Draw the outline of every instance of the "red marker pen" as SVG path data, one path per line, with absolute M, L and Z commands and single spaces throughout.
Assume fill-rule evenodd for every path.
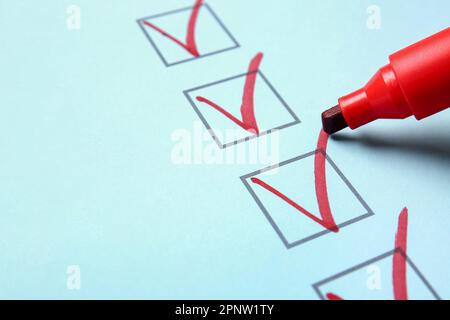
M 364 88 L 339 99 L 339 105 L 327 111 L 322 114 L 323 128 L 329 135 L 348 127 L 354 129 L 378 119 L 403 119 L 413 115 L 419 120 L 430 116 L 450 107 L 450 27 L 432 36 L 395 53 L 389 57 L 390 63 L 380 69 Z

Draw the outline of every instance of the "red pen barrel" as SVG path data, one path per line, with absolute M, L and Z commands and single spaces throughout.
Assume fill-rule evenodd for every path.
M 339 99 L 339 104 L 343 115 L 350 128 L 355 129 L 377 119 L 403 119 L 413 115 L 420 120 L 450 107 L 450 27 L 432 36 L 395 53 L 390 56 L 390 63 L 379 70 L 364 88 Z

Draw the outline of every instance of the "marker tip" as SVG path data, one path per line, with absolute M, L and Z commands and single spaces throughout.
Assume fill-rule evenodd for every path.
M 322 113 L 322 122 L 324 131 L 328 134 L 331 135 L 343 129 L 348 127 L 348 125 L 343 115 L 339 106 L 336 106 Z

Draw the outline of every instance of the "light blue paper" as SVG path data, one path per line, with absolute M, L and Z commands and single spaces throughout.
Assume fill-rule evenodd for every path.
M 0 81 L 0 298 L 124 299 L 319 299 L 313 285 L 394 249 L 398 215 L 404 206 L 409 209 L 407 256 L 441 299 L 450 297 L 450 250 L 446 247 L 450 242 L 450 114 L 449 110 L 423 121 L 379 121 L 354 132 L 347 130 L 329 141 L 328 155 L 375 215 L 287 250 L 240 177 L 315 150 L 321 125 L 320 112 L 336 104 L 337 98 L 362 86 L 393 52 L 449 26 L 450 2 L 442 0 L 314 1 L 250 1 L 210 0 L 206 2 L 236 40 L 238 47 L 221 30 L 202 7 L 199 16 L 199 50 L 232 49 L 166 68 L 138 23 L 138 19 L 193 5 L 191 0 L 91 1 L 12 1 L 0 0 L 0 34 L 2 39 Z M 265 53 L 260 69 L 301 122 L 264 137 L 279 144 L 279 151 L 252 163 L 249 156 L 263 137 L 220 150 L 187 99 L 184 91 L 248 72 L 249 61 L 259 52 Z M 364 288 L 364 283 L 373 273 L 364 269 L 321 288 L 349 298 L 392 299 L 391 260 L 380 263 L 382 289 Z M 293 173 L 266 178 L 317 214 L 312 173 L 313 162 L 311 157 Z M 269 91 L 257 77 L 255 112 L 267 126 L 293 121 Z M 330 202 L 343 219 L 366 211 L 347 189 L 336 190 L 344 185 L 328 163 Z M 296 213 L 263 190 L 258 190 L 278 216 L 293 240 L 299 233 L 314 231 L 319 226 L 303 217 L 290 224 Z M 202 91 L 239 116 L 242 80 L 224 86 L 223 97 L 217 87 Z M 434 298 L 417 273 L 408 266 L 410 298 Z M 190 160 L 181 165 L 174 160 L 174 150 L 187 135 L 201 144 L 192 147 Z M 176 36 L 184 41 L 188 13 L 172 19 L 168 17 L 158 19 Z M 66 10 L 71 4 L 81 8 L 81 29 L 68 31 Z M 367 27 L 371 4 L 381 8 L 381 28 L 373 30 Z M 80 290 L 70 290 L 68 266 L 78 266 L 81 273 Z M 190 58 L 178 46 L 166 44 L 165 49 L 171 60 Z M 211 120 L 234 129 L 236 125 L 204 106 Z M 229 162 L 224 161 L 226 153 L 238 149 L 246 154 L 241 161 L 229 154 Z M 146 30 L 162 47 L 169 41 L 152 30 Z

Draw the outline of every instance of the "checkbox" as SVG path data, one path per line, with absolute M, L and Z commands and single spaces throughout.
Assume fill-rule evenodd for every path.
M 238 43 L 233 35 L 209 5 L 200 0 L 197 0 L 193 6 L 174 10 L 138 19 L 137 22 L 147 39 L 158 55 L 166 67 L 169 67 L 225 52 L 239 47 Z
M 295 247 L 333 232 L 342 232 L 339 230 L 375 214 L 329 156 L 321 148 L 314 151 L 283 162 L 279 164 L 242 176 L 241 179 L 260 209 L 287 249 Z M 316 169 L 316 165 L 321 162 L 323 166 L 323 176 Z
M 261 52 L 251 60 L 248 72 L 183 91 L 186 97 L 196 113 L 219 147 L 223 149 L 270 133 L 274 131 L 283 129 L 300 123 L 300 120 L 259 68 L 263 56 Z
M 408 300 L 439 300 L 441 299 L 437 293 L 416 266 L 401 248 L 397 248 L 348 269 L 335 275 L 314 284 L 313 288 L 322 300 L 325 300 L 329 293 L 337 294 L 345 300 L 390 300 L 394 299 L 393 292 L 393 283 L 392 279 L 393 261 L 394 255 L 400 255 L 402 259 L 406 259 L 406 267 L 408 295 Z

